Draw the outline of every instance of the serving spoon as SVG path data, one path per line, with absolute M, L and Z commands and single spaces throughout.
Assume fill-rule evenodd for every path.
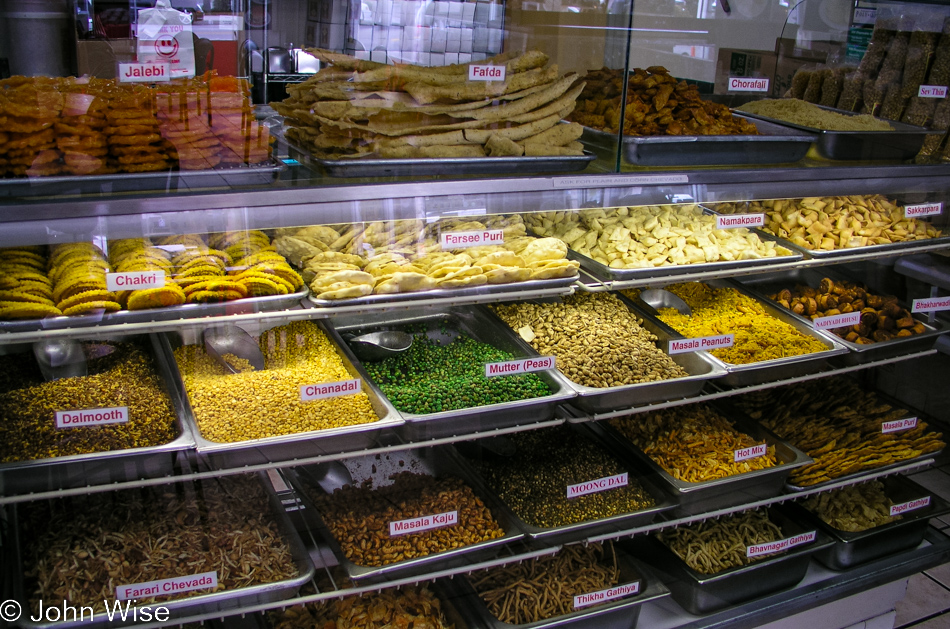
M 686 302 L 672 292 L 662 289 L 648 289 L 640 292 L 639 296 L 640 300 L 652 307 L 657 312 L 662 308 L 672 308 L 681 314 L 688 316 L 692 315 L 691 309 Z
M 374 361 L 388 358 L 406 350 L 412 345 L 413 339 L 411 334 L 399 331 L 379 331 L 356 336 L 346 339 L 355 355 L 362 360 Z
M 223 325 L 205 329 L 202 335 L 204 346 L 207 353 L 232 374 L 241 372 L 224 358 L 226 353 L 248 361 L 257 370 L 265 370 L 265 359 L 257 341 L 244 330 L 234 325 Z

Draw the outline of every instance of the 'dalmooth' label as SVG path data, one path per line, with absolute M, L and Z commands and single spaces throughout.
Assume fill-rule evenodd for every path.
M 88 409 L 69 411 L 55 411 L 55 427 L 59 429 L 127 423 L 129 419 L 128 407 L 112 407 L 108 408 Z

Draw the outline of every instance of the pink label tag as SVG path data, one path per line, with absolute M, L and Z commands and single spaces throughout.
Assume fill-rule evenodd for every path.
M 128 407 L 112 407 L 108 408 L 89 409 L 70 411 L 55 411 L 55 425 L 56 429 L 74 428 L 86 426 L 97 426 L 124 423 L 129 421 Z
M 503 230 L 486 230 L 482 231 L 450 232 L 444 232 L 441 234 L 440 243 L 443 250 L 452 250 L 487 245 L 500 245 L 504 243 L 504 234 Z
M 757 545 L 748 546 L 746 555 L 750 558 L 762 555 L 783 551 L 793 547 L 814 541 L 816 538 L 816 532 L 812 531 L 784 539 Z
M 756 214 L 716 215 L 716 229 L 722 229 L 761 227 L 765 225 L 765 214 L 760 213 Z
M 669 342 L 669 355 L 701 351 L 706 351 L 721 348 L 730 347 L 734 345 L 734 334 L 717 336 L 702 337 L 687 339 L 671 339 Z
M 120 83 L 133 83 L 142 82 L 146 83 L 165 82 L 169 81 L 171 77 L 170 72 L 170 64 L 162 62 L 149 62 L 147 63 L 120 63 L 117 75 Z
M 926 497 L 899 504 L 893 505 L 890 508 L 889 514 L 892 516 L 902 515 L 901 514 L 928 506 L 931 504 L 931 496 L 926 496 Z
M 469 66 L 468 81 L 504 81 L 506 77 L 506 66 L 486 65 L 479 65 L 473 64 Z
M 729 77 L 728 82 L 728 91 L 733 92 L 741 91 L 744 92 L 769 92 L 769 78 Z
M 882 433 L 885 434 L 903 431 L 915 428 L 918 424 L 918 417 L 911 417 L 882 423 Z
M 621 474 L 602 478 L 578 484 L 567 486 L 567 498 L 574 498 L 585 495 L 602 492 L 611 489 L 628 485 L 628 473 Z
M 734 462 L 738 462 L 767 455 L 768 445 L 766 444 L 759 444 L 751 447 L 741 449 L 734 451 Z
M 217 571 L 185 576 L 127 585 L 116 586 L 116 600 L 124 600 L 148 598 L 158 596 L 218 587 Z
M 519 374 L 555 369 L 555 356 L 543 356 L 535 358 L 529 358 L 496 363 L 490 363 L 485 365 L 485 373 L 486 377 L 492 377 Z
M 458 524 L 458 511 L 452 511 L 444 513 L 424 516 L 412 519 L 390 522 L 389 527 L 389 533 L 391 537 L 403 535 L 421 531 L 453 526 Z
M 904 206 L 904 214 L 905 218 L 911 218 L 929 216 L 940 215 L 942 212 L 943 206 L 942 202 L 935 203 L 908 205 Z
M 945 86 L 925 85 L 919 85 L 918 97 L 923 98 L 946 98 L 949 89 Z
M 106 273 L 107 290 L 111 291 L 134 290 L 139 290 L 155 288 L 162 288 L 165 284 L 165 272 L 160 271 L 144 271 L 117 273 Z
M 940 297 L 920 299 L 914 299 L 912 303 L 912 313 L 936 311 L 941 311 L 950 309 L 950 296 L 946 297 Z
M 361 379 L 353 379 L 344 381 L 307 385 L 302 385 L 299 387 L 301 403 L 315 400 L 355 394 L 361 392 Z
M 856 311 L 854 312 L 817 318 L 812 321 L 816 329 L 826 330 L 857 325 L 860 323 L 861 312 Z
M 640 592 L 640 582 L 637 581 L 632 583 L 621 585 L 603 590 L 586 594 L 578 595 L 574 597 L 573 607 L 577 609 L 638 593 Z

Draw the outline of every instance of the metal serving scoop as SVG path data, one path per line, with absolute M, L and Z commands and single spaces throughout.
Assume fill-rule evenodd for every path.
M 306 468 L 312 478 L 326 493 L 331 494 L 337 489 L 341 489 L 345 486 L 353 484 L 353 480 L 349 471 L 343 464 L 338 461 L 329 461 L 310 466 Z
M 208 354 L 231 373 L 239 373 L 239 371 L 224 358 L 226 353 L 248 361 L 257 370 L 263 370 L 265 366 L 265 360 L 257 341 L 241 328 L 234 325 L 224 325 L 205 329 L 202 335 L 204 346 Z
M 681 314 L 688 316 L 692 315 L 691 309 L 686 302 L 672 292 L 662 289 L 650 289 L 641 291 L 639 298 L 657 311 L 663 308 L 673 308 Z
M 45 380 L 50 381 L 65 378 L 86 376 L 88 372 L 86 358 L 82 348 L 82 344 L 78 341 L 69 339 L 57 339 L 46 341 L 40 341 L 33 343 L 33 351 L 40 370 Z
M 362 360 L 376 361 L 388 358 L 408 349 L 412 345 L 413 339 L 412 335 L 402 331 L 379 331 L 355 336 L 347 340 L 355 355 Z

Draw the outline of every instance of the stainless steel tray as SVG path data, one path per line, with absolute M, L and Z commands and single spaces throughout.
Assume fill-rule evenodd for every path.
M 927 496 L 931 499 L 930 505 L 903 514 L 902 519 L 860 532 L 849 532 L 838 529 L 823 521 L 815 514 L 794 502 L 790 506 L 801 512 L 800 519 L 813 525 L 834 539 L 834 545 L 816 553 L 814 558 L 830 569 L 840 571 L 889 555 L 913 548 L 922 543 L 930 519 L 950 512 L 950 504 L 929 490 L 899 474 L 879 479 L 884 485 L 884 494 L 896 504 L 900 504 Z
M 252 297 L 217 303 L 195 303 L 176 306 L 130 311 L 126 310 L 105 314 L 65 316 L 19 321 L 0 321 L 0 335 L 4 332 L 23 332 L 104 325 L 114 325 L 203 318 L 239 314 L 277 311 L 301 306 L 301 300 L 309 295 L 309 290 L 305 285 L 301 290 L 290 294 Z
M 636 539 L 628 546 L 637 556 L 641 556 L 660 571 L 668 574 L 672 578 L 666 581 L 673 599 L 686 610 L 695 615 L 702 615 L 775 592 L 793 587 L 804 578 L 812 555 L 830 546 L 833 542 L 827 535 L 817 530 L 815 541 L 795 547 L 781 554 L 760 560 L 751 564 L 728 569 L 712 575 L 707 575 L 696 572 L 666 546 L 651 536 Z M 769 517 L 782 529 L 784 536 L 789 537 L 816 529 L 804 525 L 779 506 L 769 507 Z
M 626 584 L 640 581 L 640 594 L 606 603 L 583 608 L 574 612 L 531 623 L 516 625 L 500 621 L 493 615 L 465 576 L 453 580 L 452 584 L 457 596 L 462 598 L 469 610 L 475 614 L 479 626 L 489 629 L 546 629 L 556 627 L 570 627 L 576 629 L 594 626 L 603 629 L 632 629 L 636 627 L 642 604 L 669 596 L 669 590 L 647 566 L 622 551 L 615 545 L 614 550 L 617 554 L 618 565 L 620 572 L 619 584 Z
M 179 455 L 195 448 L 195 439 L 190 429 L 183 421 L 185 404 L 182 398 L 180 389 L 175 385 L 175 378 L 155 335 L 149 335 L 149 344 L 156 369 L 163 383 L 175 414 L 175 426 L 178 436 L 170 442 L 161 445 L 6 463 L 0 464 L 0 481 L 4 494 L 14 495 L 99 484 L 128 481 L 143 478 L 154 478 L 173 474 Z M 109 337 L 114 341 L 132 340 L 133 336 L 122 335 Z M 95 340 L 95 336 L 81 336 L 76 340 Z M 17 352 L 18 347 L 10 346 L 5 350 Z M 29 359 L 34 360 L 28 345 L 24 350 L 29 352 Z
M 428 414 L 400 412 L 405 421 L 402 431 L 405 440 L 416 441 L 452 436 L 550 420 L 554 417 L 555 406 L 573 398 L 575 393 L 565 378 L 557 371 L 545 371 L 536 373 L 550 388 L 551 394 L 547 396 Z M 332 324 L 337 333 L 359 333 L 382 329 L 395 329 L 414 324 L 425 324 L 429 337 L 445 339 L 440 330 L 443 325 L 454 332 L 462 332 L 476 340 L 509 352 L 517 358 L 538 356 L 537 352 L 524 346 L 519 337 L 480 308 L 433 308 L 408 311 L 402 316 L 381 313 L 336 319 Z
M 575 273 L 572 277 L 541 280 L 532 280 L 502 284 L 491 284 L 474 287 L 466 287 L 454 289 L 438 289 L 392 294 L 375 294 L 356 298 L 336 300 L 318 299 L 311 294 L 308 301 L 320 308 L 331 308 L 341 306 L 368 305 L 383 305 L 426 299 L 447 299 L 481 295 L 489 295 L 496 296 L 499 300 L 510 299 L 518 299 L 522 291 L 544 290 L 548 289 L 565 288 L 571 285 L 579 279 L 579 274 Z
M 746 116 L 817 135 L 815 141 L 816 149 L 821 156 L 833 160 L 906 160 L 914 158 L 920 149 L 927 134 L 933 132 L 928 129 L 891 120 L 887 120 L 893 127 L 894 131 L 831 131 L 808 127 L 756 114 L 743 112 Z M 844 115 L 854 116 L 859 113 L 840 110 L 824 106 L 818 106 L 823 109 Z
M 759 301 L 768 314 L 790 325 L 804 335 L 820 340 L 827 349 L 823 351 L 797 356 L 773 359 L 746 364 L 735 364 L 727 363 L 710 354 L 710 359 L 727 370 L 727 374 L 718 381 L 726 385 L 736 387 L 795 377 L 819 371 L 829 358 L 847 353 L 848 349 L 832 334 L 817 330 L 771 300 L 757 298 L 728 280 L 709 280 L 704 283 L 714 287 L 726 287 L 733 288 Z M 654 317 L 654 323 L 674 338 L 680 339 L 685 337 L 662 321 Z M 638 301 L 636 305 L 642 308 L 649 318 L 654 316 L 650 307 Z
M 747 119 L 754 123 L 761 135 L 645 136 L 623 136 L 624 147 L 623 156 L 628 163 L 640 166 L 711 166 L 722 165 L 794 163 L 804 158 L 816 137 L 816 133 L 802 130 L 793 130 L 786 126 L 763 120 L 754 120 L 742 112 L 733 111 L 734 116 Z M 590 145 L 614 151 L 618 135 L 585 127 L 581 140 Z
M 348 468 L 355 486 L 371 479 L 373 488 L 388 484 L 389 477 L 397 472 L 408 471 L 438 477 L 449 475 L 461 478 L 488 507 L 497 523 L 505 533 L 503 537 L 380 566 L 360 566 L 347 559 L 338 541 L 331 533 L 318 509 L 314 507 L 307 490 L 323 491 L 305 467 L 292 468 L 285 471 L 298 495 L 304 500 L 304 507 L 314 512 L 317 531 L 333 551 L 349 578 L 355 581 L 378 582 L 462 566 L 492 558 L 506 544 L 521 539 L 524 535 L 517 526 L 510 511 L 475 479 L 468 478 L 456 459 L 439 446 L 423 450 L 410 450 L 383 456 L 369 455 L 341 460 L 342 464 Z M 460 517 L 459 526 L 465 526 Z
M 264 473 L 259 473 L 258 477 L 268 495 L 269 506 L 284 540 L 288 544 L 299 576 L 287 580 L 204 594 L 137 607 L 153 609 L 164 608 L 170 611 L 170 620 L 198 614 L 208 614 L 221 612 L 222 616 L 248 606 L 273 602 L 293 597 L 300 587 L 311 580 L 315 570 L 305 547 Z M 65 622 L 49 622 L 35 623 L 30 621 L 25 611 L 24 618 L 20 620 L 20 626 L 62 629 L 79 629 L 83 627 L 110 627 L 129 626 L 129 622 L 109 621 L 105 613 L 97 613 L 92 621 L 88 619 Z M 18 577 L 14 584 L 16 590 L 15 597 L 22 605 L 23 610 L 29 610 L 23 577 L 23 564 L 20 556 L 21 548 L 19 541 L 15 536 L 16 569 Z M 212 480 L 195 481 L 197 485 L 216 481 Z M 11 527 L 18 538 L 18 528 L 15 524 Z M 70 601 L 74 605 L 78 605 L 78 601 Z
M 99 193 L 191 191 L 199 189 L 267 185 L 276 181 L 286 165 L 276 160 L 271 160 L 263 164 L 204 170 L 173 170 L 139 173 L 120 173 L 105 175 L 62 175 L 43 177 L 0 179 L 0 196 L 16 196 L 25 197 Z
M 727 372 L 722 362 L 713 359 L 706 351 L 673 355 L 673 361 L 685 369 L 689 375 L 681 378 L 603 388 L 590 387 L 573 382 L 564 374 L 559 372 L 577 394 L 569 403 L 591 414 L 650 404 L 655 402 L 686 398 L 698 395 L 708 381 L 723 377 Z M 643 320 L 642 327 L 657 336 L 660 349 L 667 347 L 670 336 L 668 331 L 660 328 L 655 321 L 645 316 L 624 295 L 613 293 L 618 298 Z M 533 351 L 530 345 L 512 331 L 516 339 L 525 351 Z M 505 322 L 489 310 L 489 315 L 510 330 Z
M 782 492 L 789 474 L 794 469 L 811 463 L 812 459 L 799 449 L 779 439 L 776 435 L 752 420 L 735 412 L 725 412 L 716 405 L 710 405 L 732 421 L 736 429 L 750 436 L 759 443 L 764 442 L 774 447 L 778 465 L 769 468 L 702 482 L 687 482 L 676 479 L 617 430 L 605 422 L 591 423 L 591 428 L 611 441 L 647 466 L 670 492 L 679 500 L 679 504 L 671 513 L 681 515 L 691 515 L 717 509 L 735 506 L 777 496 Z
M 543 539 L 544 543 L 549 545 L 631 528 L 653 522 L 657 515 L 673 508 L 676 503 L 651 480 L 651 473 L 637 465 L 638 460 L 630 458 L 612 442 L 605 440 L 585 426 L 578 424 L 570 424 L 570 429 L 574 431 L 577 439 L 589 441 L 604 449 L 616 462 L 618 466 L 628 472 L 631 480 L 638 482 L 656 503 L 652 507 L 633 512 L 549 528 L 540 527 L 525 522 L 514 509 L 508 507 L 518 527 L 532 539 Z M 481 443 L 477 440 L 469 443 L 458 444 L 448 450 L 456 457 L 468 477 L 477 479 L 478 483 L 494 494 L 495 499 L 505 502 L 482 477 L 464 452 L 476 455 L 483 450 Z M 516 451 L 509 455 L 514 458 L 519 456 Z M 551 467 L 560 463 L 552 460 Z M 595 479 L 577 479 L 581 482 Z
M 377 422 L 227 443 L 216 442 L 206 439 L 201 433 L 173 355 L 172 340 L 167 334 L 160 335 L 166 359 L 173 366 L 175 386 L 181 391 L 184 407 L 184 420 L 193 433 L 198 453 L 206 458 L 208 463 L 217 468 L 232 468 L 369 448 L 375 444 L 376 437 L 385 429 L 397 428 L 403 424 L 403 420 L 357 363 L 356 359 L 338 336 L 322 321 L 312 321 L 322 329 L 333 343 L 347 371 L 353 378 L 362 380 L 362 390 L 368 397 L 379 418 Z M 261 330 L 263 332 L 275 326 L 271 325 Z
M 912 313 L 913 317 L 925 327 L 925 333 L 909 337 L 898 338 L 866 345 L 852 342 L 835 335 L 839 343 L 848 348 L 850 352 L 842 355 L 835 360 L 848 365 L 855 365 L 932 349 L 940 335 L 948 330 L 940 319 L 928 324 L 926 313 Z M 793 289 L 796 284 L 807 285 L 815 289 L 822 278 L 828 277 L 837 281 L 842 279 L 853 280 L 834 270 L 826 267 L 822 270 L 808 269 L 792 269 L 766 275 L 752 276 L 735 281 L 747 291 L 761 301 L 770 301 L 767 295 L 785 288 Z M 807 317 L 799 315 L 778 306 L 815 330 L 814 323 Z

